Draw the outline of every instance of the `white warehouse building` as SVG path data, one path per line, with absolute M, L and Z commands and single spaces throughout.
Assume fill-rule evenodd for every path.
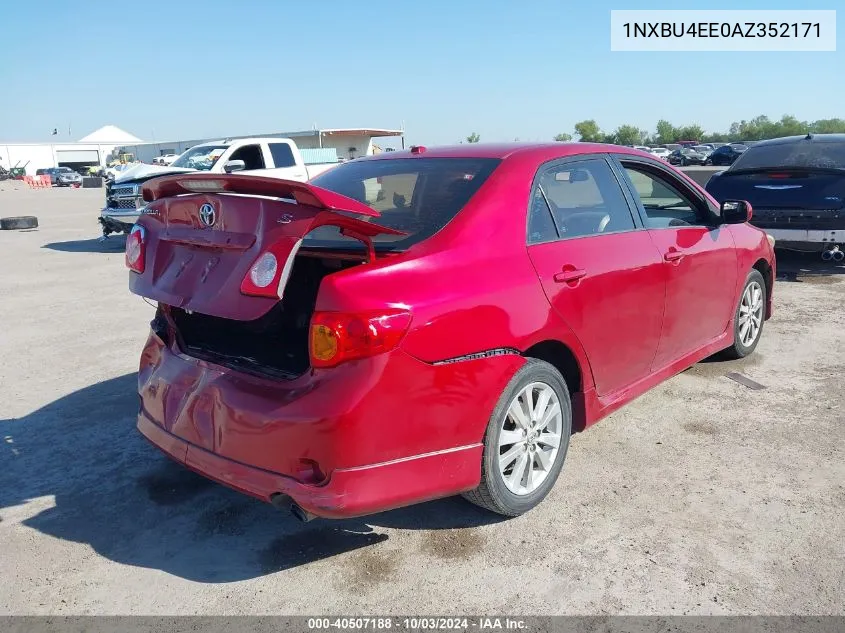
M 92 166 L 105 167 L 116 147 L 130 143 L 141 143 L 141 139 L 112 125 L 106 125 L 76 142 L 48 143 L 4 143 L 0 140 L 0 166 L 8 170 L 16 167 L 25 169 L 27 175 L 34 175 L 37 169 L 53 167 L 67 167 L 81 172 Z

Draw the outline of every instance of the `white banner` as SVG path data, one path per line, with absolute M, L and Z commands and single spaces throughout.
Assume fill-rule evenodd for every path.
M 780 51 L 836 51 L 836 10 L 612 10 L 611 15 L 611 51 L 734 51 L 741 52 Z

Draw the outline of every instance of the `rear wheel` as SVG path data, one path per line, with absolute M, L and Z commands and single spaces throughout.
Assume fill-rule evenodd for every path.
M 767 300 L 765 280 L 760 272 L 755 269 L 749 273 L 736 310 L 734 322 L 734 343 L 722 353 L 728 358 L 735 359 L 744 358 L 753 352 L 760 340 L 765 319 L 765 312 Z
M 561 375 L 551 364 L 535 359 L 529 359 L 506 387 L 489 421 L 484 440 L 480 486 L 474 490 L 464 494 L 465 498 L 477 505 L 506 516 L 518 516 L 538 505 L 548 494 L 558 477 L 564 462 L 571 433 L 571 407 L 568 389 Z

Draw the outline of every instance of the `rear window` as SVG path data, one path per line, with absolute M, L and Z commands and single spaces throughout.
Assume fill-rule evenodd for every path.
M 341 165 L 319 175 L 309 182 L 315 185 L 363 202 L 379 212 L 379 217 L 355 216 L 360 219 L 407 232 L 406 236 L 376 236 L 373 242 L 383 248 L 400 250 L 425 239 L 442 229 L 466 204 L 500 163 L 500 159 L 474 158 L 414 158 L 354 161 Z M 312 231 L 304 239 L 304 246 L 341 248 L 361 246 L 359 241 L 341 235 L 337 227 L 325 226 Z
M 748 147 L 734 163 L 730 170 L 769 168 L 806 167 L 845 169 L 845 142 L 837 141 L 833 142 L 814 139 L 784 143 L 755 145 Z

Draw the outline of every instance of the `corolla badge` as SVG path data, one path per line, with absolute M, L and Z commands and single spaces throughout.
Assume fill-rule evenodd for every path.
M 199 212 L 199 216 L 201 221 L 204 226 L 210 227 L 214 225 L 216 221 L 216 213 L 213 206 L 211 204 L 205 203 L 200 207 Z

